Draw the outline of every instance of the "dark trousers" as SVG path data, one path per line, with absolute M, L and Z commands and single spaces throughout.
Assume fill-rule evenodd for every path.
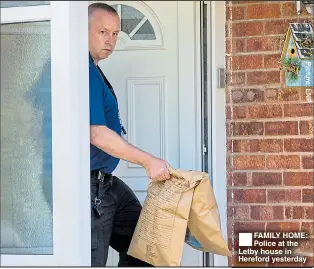
M 93 176 L 91 176 L 91 206 L 93 207 L 94 203 L 93 199 L 97 196 L 101 201 L 99 206 L 100 210 L 103 214 L 101 217 L 97 216 L 93 208 L 91 214 L 91 267 L 105 267 L 107 261 L 109 245 L 119 253 L 119 261 L 118 266 L 151 267 L 151 265 L 128 255 L 127 254 L 128 248 L 138 220 L 142 207 L 134 193 L 123 181 L 116 177 L 110 175 L 102 182 Z

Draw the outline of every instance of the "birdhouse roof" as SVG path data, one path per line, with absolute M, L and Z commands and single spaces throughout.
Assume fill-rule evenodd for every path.
M 286 50 L 287 50 L 291 35 L 293 39 L 297 49 L 299 58 L 302 59 L 306 59 L 313 58 L 314 38 L 314 33 L 312 25 L 309 23 L 290 23 L 289 26 L 286 36 L 283 52 L 282 50 L 282 58 L 285 57 Z M 307 56 L 310 55 L 312 56 Z

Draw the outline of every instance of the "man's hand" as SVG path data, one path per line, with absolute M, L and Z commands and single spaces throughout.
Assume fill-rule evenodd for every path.
M 167 166 L 167 162 L 159 158 L 155 157 L 152 156 L 144 166 L 144 167 L 149 178 L 153 180 L 161 181 L 165 180 L 170 179 L 170 173 Z

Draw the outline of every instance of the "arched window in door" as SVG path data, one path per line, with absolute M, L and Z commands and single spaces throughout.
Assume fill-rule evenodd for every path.
M 120 17 L 121 23 L 121 31 L 119 35 L 119 39 L 115 50 L 123 50 L 146 49 L 152 49 L 163 48 L 163 43 L 161 26 L 155 13 L 146 4 L 141 1 L 134 1 L 130 2 L 120 1 L 108 1 L 107 4 L 111 5 L 118 13 Z M 105 1 L 89 1 L 89 4 L 97 2 L 107 2 Z
M 111 6 L 116 9 L 119 13 L 121 18 L 121 30 L 128 35 L 131 40 L 156 40 L 156 35 L 151 23 L 148 19 L 143 13 L 131 6 L 123 4 L 117 4 Z

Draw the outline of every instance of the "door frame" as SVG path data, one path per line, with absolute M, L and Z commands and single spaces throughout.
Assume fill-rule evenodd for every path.
M 179 108 L 179 165 L 180 169 L 193 170 L 202 171 L 203 153 L 202 130 L 202 92 L 201 63 L 202 59 L 201 48 L 201 20 L 200 7 L 201 3 L 198 1 L 178 1 L 178 43 L 185 46 L 178 46 L 178 53 L 179 57 L 178 66 Z M 192 260 L 198 264 L 192 266 L 204 266 L 203 252 L 198 251 L 197 261 Z M 193 57 L 186 57 L 191 51 L 195 51 Z M 192 33 L 195 35 L 190 35 L 186 33 Z M 185 79 L 188 77 L 192 78 L 189 80 Z M 189 23 L 193 20 L 193 24 Z
M 216 15 L 217 10 L 221 11 L 221 7 L 219 7 L 219 1 L 204 1 L 207 5 L 207 67 L 208 77 L 207 82 L 208 96 L 207 100 L 208 108 L 208 143 L 210 151 L 208 161 L 209 173 L 212 178 L 213 189 L 218 206 L 220 217 L 222 235 L 227 242 L 228 238 L 227 231 L 227 193 L 226 154 L 226 134 L 225 119 L 226 121 L 225 106 L 226 102 L 225 98 L 225 88 L 220 88 L 218 84 L 218 71 L 217 69 L 218 63 L 216 51 L 222 48 L 215 43 L 217 31 L 221 31 L 221 26 L 217 20 L 220 14 Z M 213 254 L 213 258 L 210 261 L 214 267 L 221 266 L 225 267 L 228 266 L 228 258 L 224 256 Z M 223 25 L 223 31 L 225 31 L 225 25 Z M 223 1 L 224 7 L 225 8 L 225 1 Z M 225 49 L 225 41 L 223 47 Z
M 179 163 L 181 169 L 185 169 L 202 170 L 202 127 L 201 94 L 201 67 L 200 22 L 200 2 L 196 1 L 178 1 L 178 40 L 179 44 L 186 44 L 183 46 L 179 46 L 179 52 L 178 50 L 179 60 L 178 64 L 179 72 L 178 80 L 179 94 L 179 140 L 180 158 Z M 190 53 L 190 51 L 194 51 L 193 57 L 186 57 L 186 55 Z M 186 81 L 186 77 L 191 77 L 192 79 Z M 194 33 L 194 36 L 189 35 L 185 33 Z M 190 24 L 190 21 L 194 21 L 194 24 Z M 194 38 L 194 43 L 190 40 Z M 193 133 L 189 130 L 195 130 Z M 187 10 L 193 11 L 188 13 Z
M 89 143 L 89 130 L 88 57 L 84 55 L 84 51 L 88 51 L 87 7 L 89 1 L 50 1 L 51 16 L 52 59 L 56 60 L 52 67 L 52 81 L 53 135 L 53 182 L 54 196 L 53 200 L 54 236 L 54 248 L 55 252 L 54 256 L 10 255 L 1 255 L 2 264 L 19 266 L 50 265 L 68 266 L 66 265 L 90 266 L 90 194 L 85 190 L 89 188 Z M 180 152 L 179 163 L 181 169 L 202 170 L 202 156 L 203 152 L 202 133 L 201 88 L 200 15 L 200 3 L 193 1 L 178 1 L 178 42 L 186 46 L 179 46 L 178 77 L 179 89 L 179 146 Z M 198 264 L 203 265 L 203 253 L 199 252 Z M 184 57 L 191 51 L 195 51 L 193 57 Z M 68 190 L 72 190 L 73 196 L 69 197 Z M 65 210 L 65 198 L 67 207 L 72 210 Z M 192 79 L 188 80 L 184 79 L 192 75 Z M 73 32 L 72 25 L 77 25 Z M 194 32 L 193 36 L 185 34 Z M 63 158 L 69 161 L 64 163 Z M 195 24 L 190 24 L 191 19 Z M 191 42 L 192 38 L 196 42 Z
M 52 159 L 53 217 L 53 255 L 1 255 L 1 266 L 90 266 L 90 194 L 88 190 L 90 186 L 90 160 L 89 129 L 88 52 L 88 23 L 87 1 L 51 1 L 49 5 L 1 8 L 1 24 L 49 20 L 51 35 L 51 92 L 52 114 Z

